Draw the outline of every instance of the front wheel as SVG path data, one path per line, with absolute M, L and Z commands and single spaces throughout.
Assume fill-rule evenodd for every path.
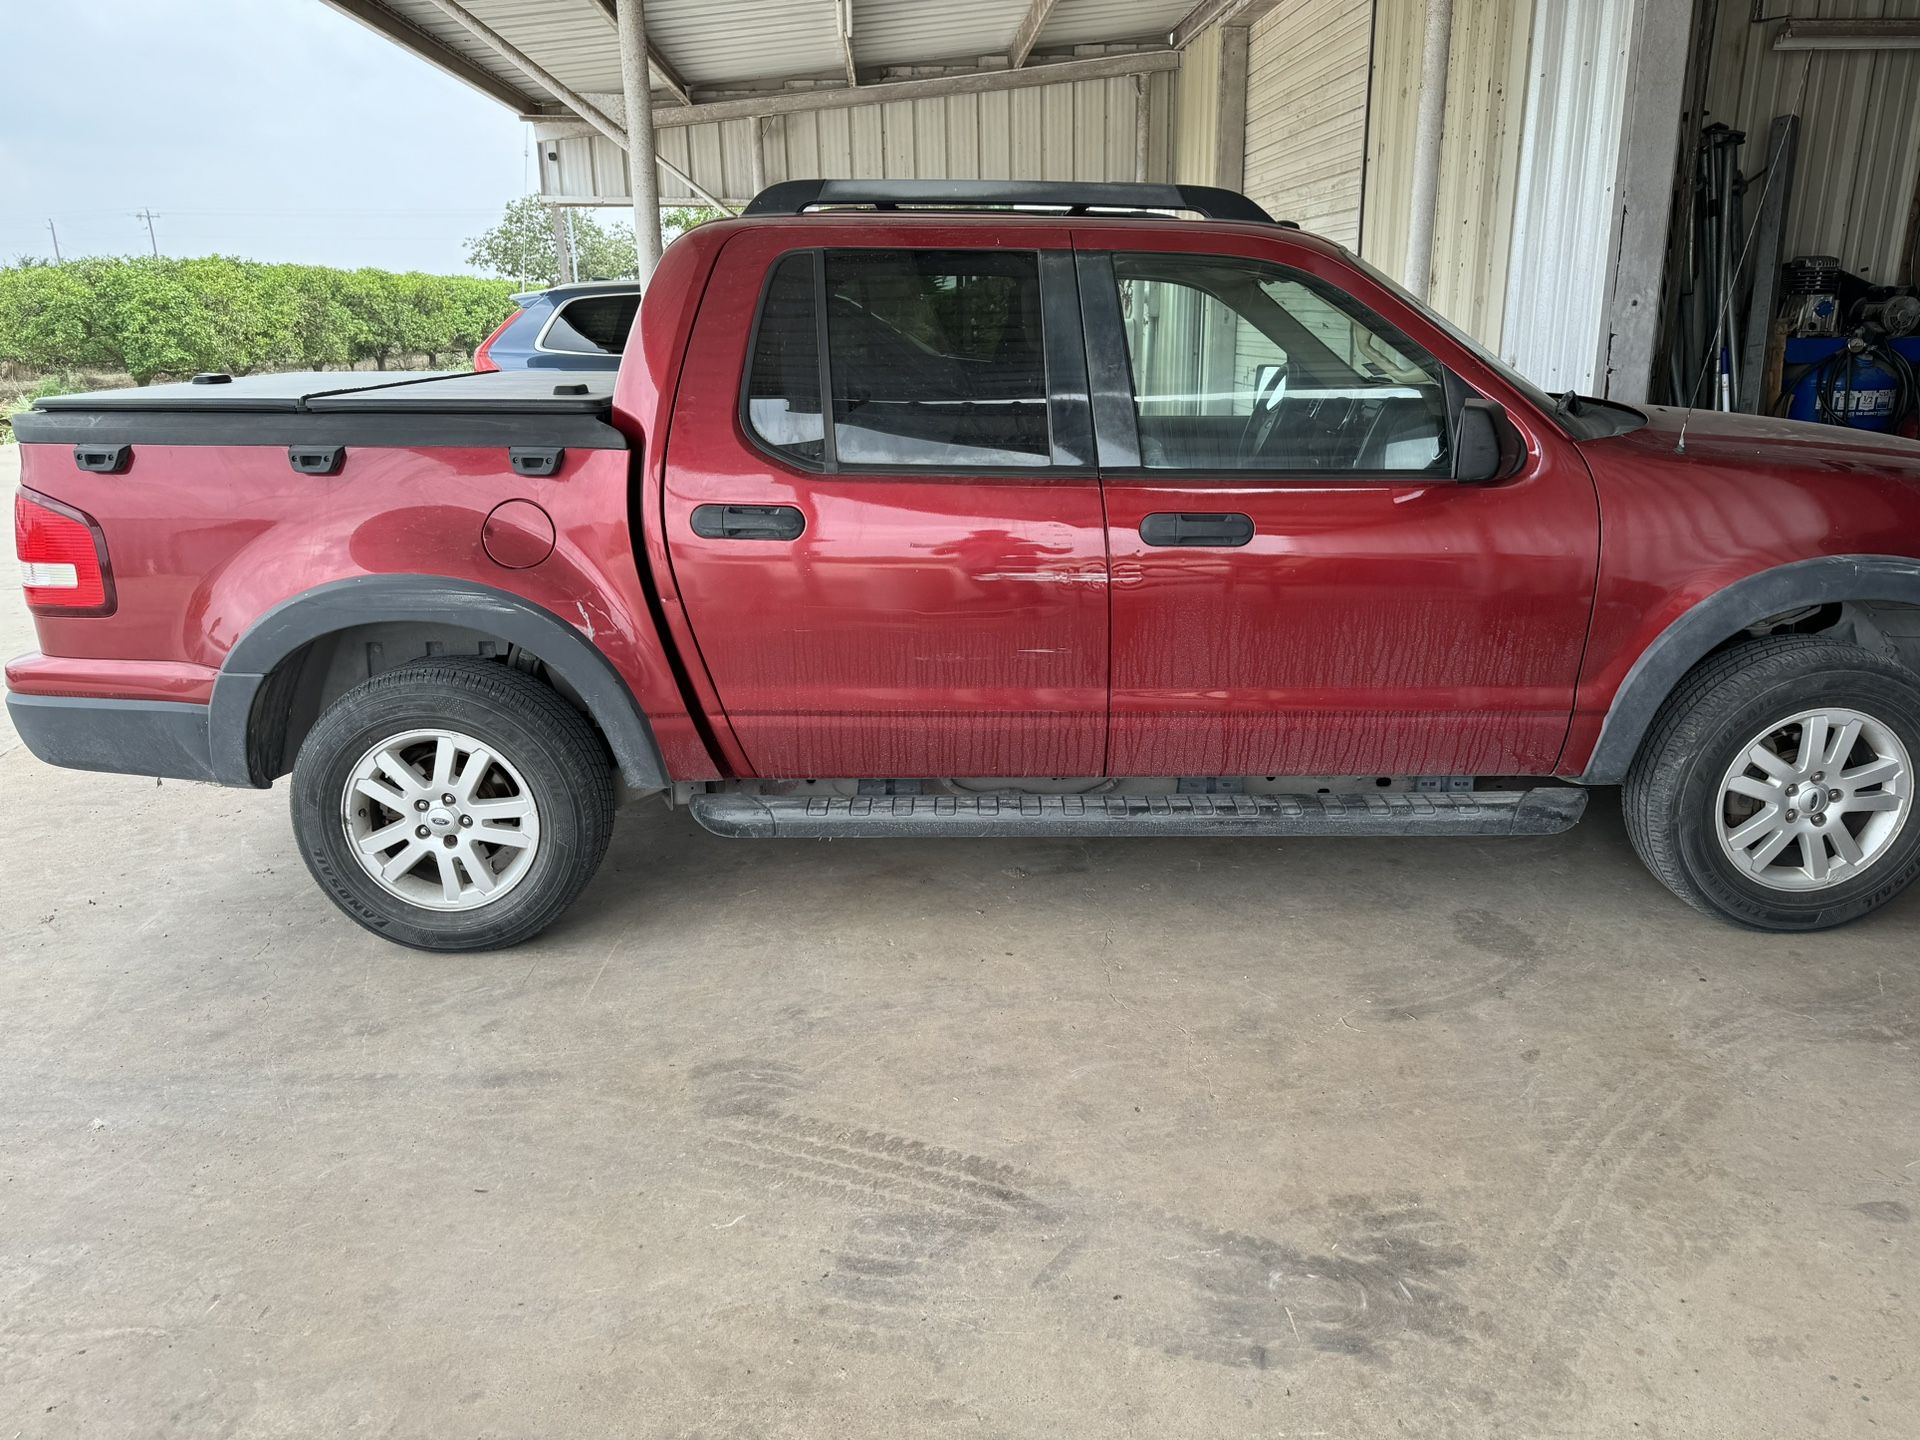
M 1782 636 L 1745 642 L 1709 660 L 1690 676 L 1660 712 L 1625 783 L 1624 806 L 1630 837 L 1644 863 L 1677 895 L 1710 914 L 1756 929 L 1791 931 L 1831 928 L 1867 914 L 1902 893 L 1920 872 L 1920 822 L 1915 819 L 1915 757 L 1920 756 L 1920 676 L 1859 647 L 1815 636 Z
M 291 801 L 296 838 L 310 872 L 339 907 L 364 927 L 401 944 L 428 950 L 465 951 L 506 947 L 529 938 L 557 919 L 597 870 L 611 836 L 614 790 L 606 749 L 584 718 L 549 687 L 496 661 L 451 660 L 404 666 L 373 678 L 334 702 L 307 736 L 294 763 Z

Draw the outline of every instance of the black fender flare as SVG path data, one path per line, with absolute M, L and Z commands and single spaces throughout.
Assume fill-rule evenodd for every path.
M 1636 660 L 1613 699 L 1588 766 L 1577 778 L 1581 784 L 1609 785 L 1622 783 L 1659 709 L 1684 676 L 1707 655 L 1741 631 L 1769 617 L 1804 607 L 1854 601 L 1920 605 L 1920 560 L 1898 556 L 1850 555 L 1810 559 L 1787 564 L 1743 578 L 1706 598 L 1674 620 Z
M 399 574 L 362 576 L 332 582 L 286 599 L 255 621 L 229 651 L 213 691 L 209 709 L 211 759 L 216 778 L 223 784 L 264 788 L 272 783 L 251 753 L 254 711 L 264 685 L 279 663 L 310 642 L 355 626 L 392 621 L 442 623 L 497 636 L 534 654 L 580 699 L 607 739 L 625 781 L 636 789 L 656 790 L 668 785 L 664 762 L 645 715 L 613 665 L 577 629 L 547 609 L 514 594 L 481 583 L 431 575 Z

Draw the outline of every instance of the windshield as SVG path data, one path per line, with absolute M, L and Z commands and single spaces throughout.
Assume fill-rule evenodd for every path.
M 1557 407 L 1556 399 L 1505 362 L 1435 309 L 1414 297 L 1404 286 L 1366 260 L 1349 252 L 1347 258 L 1372 279 L 1412 307 L 1444 333 L 1544 412 L 1553 413 Z
M 1415 298 L 1405 287 L 1362 258 L 1347 251 L 1347 258 L 1359 269 L 1407 303 L 1526 398 L 1576 439 L 1594 439 L 1628 432 L 1648 423 L 1645 413 L 1619 402 L 1593 397 L 1581 397 L 1580 409 L 1563 408 L 1559 397 L 1547 392 L 1509 365 L 1435 309 Z

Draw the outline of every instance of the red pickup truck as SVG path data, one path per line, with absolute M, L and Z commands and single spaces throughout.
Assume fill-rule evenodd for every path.
M 1199 187 L 811 181 L 773 186 L 741 218 L 700 226 L 668 250 L 617 375 L 298 375 L 194 382 L 49 399 L 15 421 L 25 458 L 15 534 L 42 650 L 7 665 L 10 716 L 33 753 L 54 764 L 265 787 L 289 773 L 295 838 L 315 878 L 352 918 L 399 943 L 447 951 L 525 940 L 560 916 L 602 860 L 619 795 L 657 793 L 725 836 L 1543 835 L 1575 823 L 1591 786 L 1623 784 L 1632 843 L 1681 898 L 1739 924 L 1786 931 L 1833 926 L 1882 906 L 1920 872 L 1920 444 L 1851 431 L 1546 395 L 1345 249 L 1271 220 L 1241 195 Z

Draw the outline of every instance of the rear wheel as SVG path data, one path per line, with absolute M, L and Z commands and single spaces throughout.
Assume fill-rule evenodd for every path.
M 1633 845 L 1656 876 L 1694 906 L 1739 924 L 1767 930 L 1809 930 L 1833 927 L 1869 913 L 1902 892 L 1920 873 L 1920 821 L 1915 821 L 1915 758 L 1920 756 L 1920 676 L 1869 651 L 1825 638 L 1789 636 L 1745 642 L 1706 662 L 1668 699 L 1625 782 L 1625 812 Z
M 501 948 L 531 937 L 559 917 L 596 871 L 612 833 L 613 783 L 605 748 L 584 718 L 548 687 L 496 661 L 454 660 L 407 666 L 375 677 L 336 701 L 306 738 L 294 766 L 291 801 L 296 838 L 312 875 L 347 914 L 375 933 L 416 948 L 451 951 Z

